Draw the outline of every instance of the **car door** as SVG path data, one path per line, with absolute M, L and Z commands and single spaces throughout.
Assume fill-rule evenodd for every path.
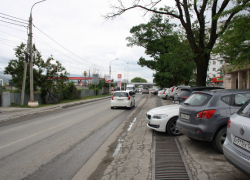
M 232 114 L 239 110 L 242 105 L 245 104 L 250 97 L 250 92 L 248 93 L 241 93 L 233 94 L 232 98 L 232 102 L 230 108 L 230 110 L 231 114 Z

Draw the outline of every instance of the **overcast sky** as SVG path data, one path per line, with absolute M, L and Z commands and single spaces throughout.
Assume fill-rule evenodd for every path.
M 35 5 L 32 11 L 33 23 L 36 27 L 33 27 L 33 41 L 45 60 L 52 54 L 55 59 L 60 61 L 70 74 L 77 74 L 82 75 L 85 71 L 89 72 L 94 70 L 99 71 L 103 75 L 109 73 L 109 63 L 119 57 L 118 61 L 113 61 L 111 65 L 112 77 L 116 79 L 117 74 L 122 74 L 123 78 L 127 76 L 129 80 L 135 77 L 141 77 L 147 79 L 150 83 L 153 80 L 152 71 L 146 67 L 141 67 L 136 63 L 141 56 L 146 57 L 144 53 L 145 49 L 138 47 L 127 47 L 126 37 L 131 36 L 129 32 L 132 27 L 141 23 L 147 23 L 151 14 L 143 17 L 143 11 L 138 9 L 129 11 L 113 20 L 106 21 L 103 16 L 112 11 L 108 0 L 47 0 Z M 15 59 L 14 48 L 22 42 L 27 43 L 27 32 L 25 27 L 19 26 L 14 24 L 20 24 L 27 25 L 19 22 L 26 22 L 15 18 L 28 20 L 31 8 L 34 3 L 39 2 L 39 0 L 0 0 L 0 49 L 0 71 L 3 71 L 10 59 Z M 10 16 L 17 17 L 12 19 Z M 6 22 L 15 23 L 12 24 Z

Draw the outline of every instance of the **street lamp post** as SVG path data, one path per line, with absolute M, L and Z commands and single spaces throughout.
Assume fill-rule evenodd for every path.
M 116 59 L 111 61 L 110 63 L 109 70 L 110 79 L 109 88 L 109 94 L 111 94 L 111 88 L 110 90 L 111 86 L 111 62 L 119 59 L 120 58 L 116 58 Z
M 30 12 L 29 25 L 29 33 L 30 45 L 29 43 L 30 47 L 29 49 L 30 51 L 30 101 L 34 101 L 34 94 L 33 89 L 34 91 L 33 84 L 33 54 L 32 54 L 33 52 L 32 45 L 33 47 L 32 42 L 32 10 L 34 6 L 35 5 L 44 1 L 47 1 L 45 0 L 41 0 L 43 1 L 36 2 L 32 7 Z

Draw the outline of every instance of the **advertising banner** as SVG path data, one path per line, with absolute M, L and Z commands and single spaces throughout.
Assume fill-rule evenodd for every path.
M 111 83 L 111 79 L 110 75 L 106 75 L 105 78 L 105 83 Z
M 118 87 L 121 87 L 122 75 L 123 74 L 117 74 L 118 82 Z

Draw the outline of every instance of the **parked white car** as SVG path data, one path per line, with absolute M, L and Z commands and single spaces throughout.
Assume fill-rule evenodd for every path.
M 126 91 L 116 91 L 113 95 L 111 101 L 111 109 L 114 109 L 116 107 L 125 107 L 131 109 L 135 106 L 135 100 L 134 95 L 135 93 L 131 91 L 130 92 Z
M 162 106 L 152 109 L 146 113 L 146 117 L 147 127 L 148 127 L 154 130 L 162 132 L 168 132 L 169 135 L 176 136 L 181 135 L 180 131 L 176 129 L 176 122 L 179 117 L 179 109 L 180 105 L 178 104 L 172 104 L 174 105 L 170 105 Z

